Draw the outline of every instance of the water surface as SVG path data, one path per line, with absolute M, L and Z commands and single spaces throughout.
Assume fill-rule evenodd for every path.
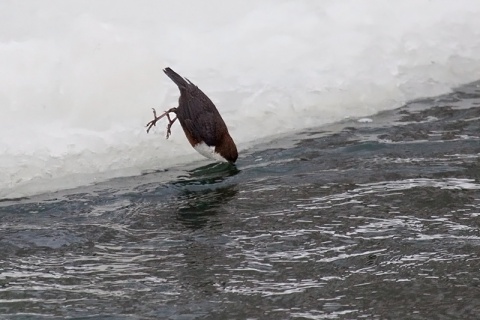
M 346 121 L 290 135 L 243 152 L 236 167 L 204 161 L 164 170 L 146 172 L 143 176 L 116 179 L 90 186 L 17 200 L 5 200 L 0 203 L 0 314 L 7 319 L 401 319 L 475 319 L 480 312 L 479 218 L 480 214 L 480 90 L 477 82 L 444 96 L 414 101 L 399 109 L 378 114 L 367 119 Z

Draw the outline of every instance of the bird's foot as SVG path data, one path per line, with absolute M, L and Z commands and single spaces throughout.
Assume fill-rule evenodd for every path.
M 176 112 L 176 108 L 173 108 L 165 112 L 159 116 L 157 116 L 156 110 L 153 108 L 152 108 L 154 116 L 154 119 L 146 124 L 147 129 L 147 133 L 149 133 L 150 129 L 154 126 L 156 126 L 157 121 L 158 121 L 166 115 L 169 120 L 169 127 L 167 127 L 167 140 L 170 134 L 170 128 L 173 123 L 176 119 L 176 118 L 172 121 L 171 119 L 170 121 L 169 113 L 172 112 Z
M 171 124 L 168 124 L 167 127 L 166 139 L 168 139 L 171 134 Z
M 167 116 L 167 117 L 169 121 L 169 124 L 167 126 L 167 130 L 166 139 L 168 139 L 171 134 L 171 128 L 174 122 L 176 121 L 177 117 L 176 117 L 172 120 L 169 115 L 168 113 Z
M 147 133 L 149 133 L 150 129 L 154 126 L 156 126 L 156 122 L 162 117 L 157 117 L 156 112 L 157 111 L 153 108 L 152 108 L 154 116 L 154 119 L 146 124 L 147 129 Z

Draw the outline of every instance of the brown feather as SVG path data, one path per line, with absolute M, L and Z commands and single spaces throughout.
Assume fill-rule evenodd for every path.
M 210 99 L 195 85 L 187 79 L 185 79 L 168 67 L 164 71 L 169 77 L 178 87 L 180 91 L 179 105 L 176 109 L 176 114 L 188 140 L 193 147 L 202 142 L 209 146 L 214 146 L 216 151 L 228 161 L 233 163 L 237 160 L 238 154 L 236 146 L 228 131 L 227 127 L 216 107 Z

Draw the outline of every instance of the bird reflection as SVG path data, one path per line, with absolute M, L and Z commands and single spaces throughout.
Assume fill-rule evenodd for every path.
M 203 166 L 187 171 L 187 175 L 181 177 L 175 184 L 178 185 L 207 185 L 217 183 L 222 181 L 231 176 L 237 175 L 240 171 L 235 165 L 228 163 L 220 163 L 216 162 L 218 163 L 213 163 Z
M 228 213 L 228 209 L 223 206 L 237 195 L 236 185 L 231 186 L 198 191 L 186 191 L 183 196 L 184 201 L 178 209 L 177 214 L 177 219 L 185 225 L 186 227 L 196 229 L 201 228 L 209 224 L 221 223 L 214 218 L 222 213 Z
M 240 172 L 234 165 L 227 163 L 214 163 L 188 171 L 188 175 L 176 182 L 176 185 L 183 185 L 183 191 L 179 198 L 180 202 L 177 212 L 177 217 L 185 226 L 196 229 L 204 226 L 221 212 L 229 212 L 223 205 L 229 202 L 238 192 L 235 184 L 226 186 L 218 186 L 217 184 L 222 182 L 227 178 L 235 175 Z

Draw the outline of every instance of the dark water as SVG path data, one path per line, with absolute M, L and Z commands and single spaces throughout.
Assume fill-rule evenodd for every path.
M 221 164 L 200 163 L 195 166 L 148 173 L 140 177 L 118 179 L 94 186 L 17 201 L 0 202 L 0 317 L 7 319 L 421 319 L 479 319 L 480 308 L 480 83 L 473 83 L 445 96 L 415 101 L 399 109 L 372 116 L 372 123 L 349 121 L 305 132 L 243 152 L 236 168 Z

